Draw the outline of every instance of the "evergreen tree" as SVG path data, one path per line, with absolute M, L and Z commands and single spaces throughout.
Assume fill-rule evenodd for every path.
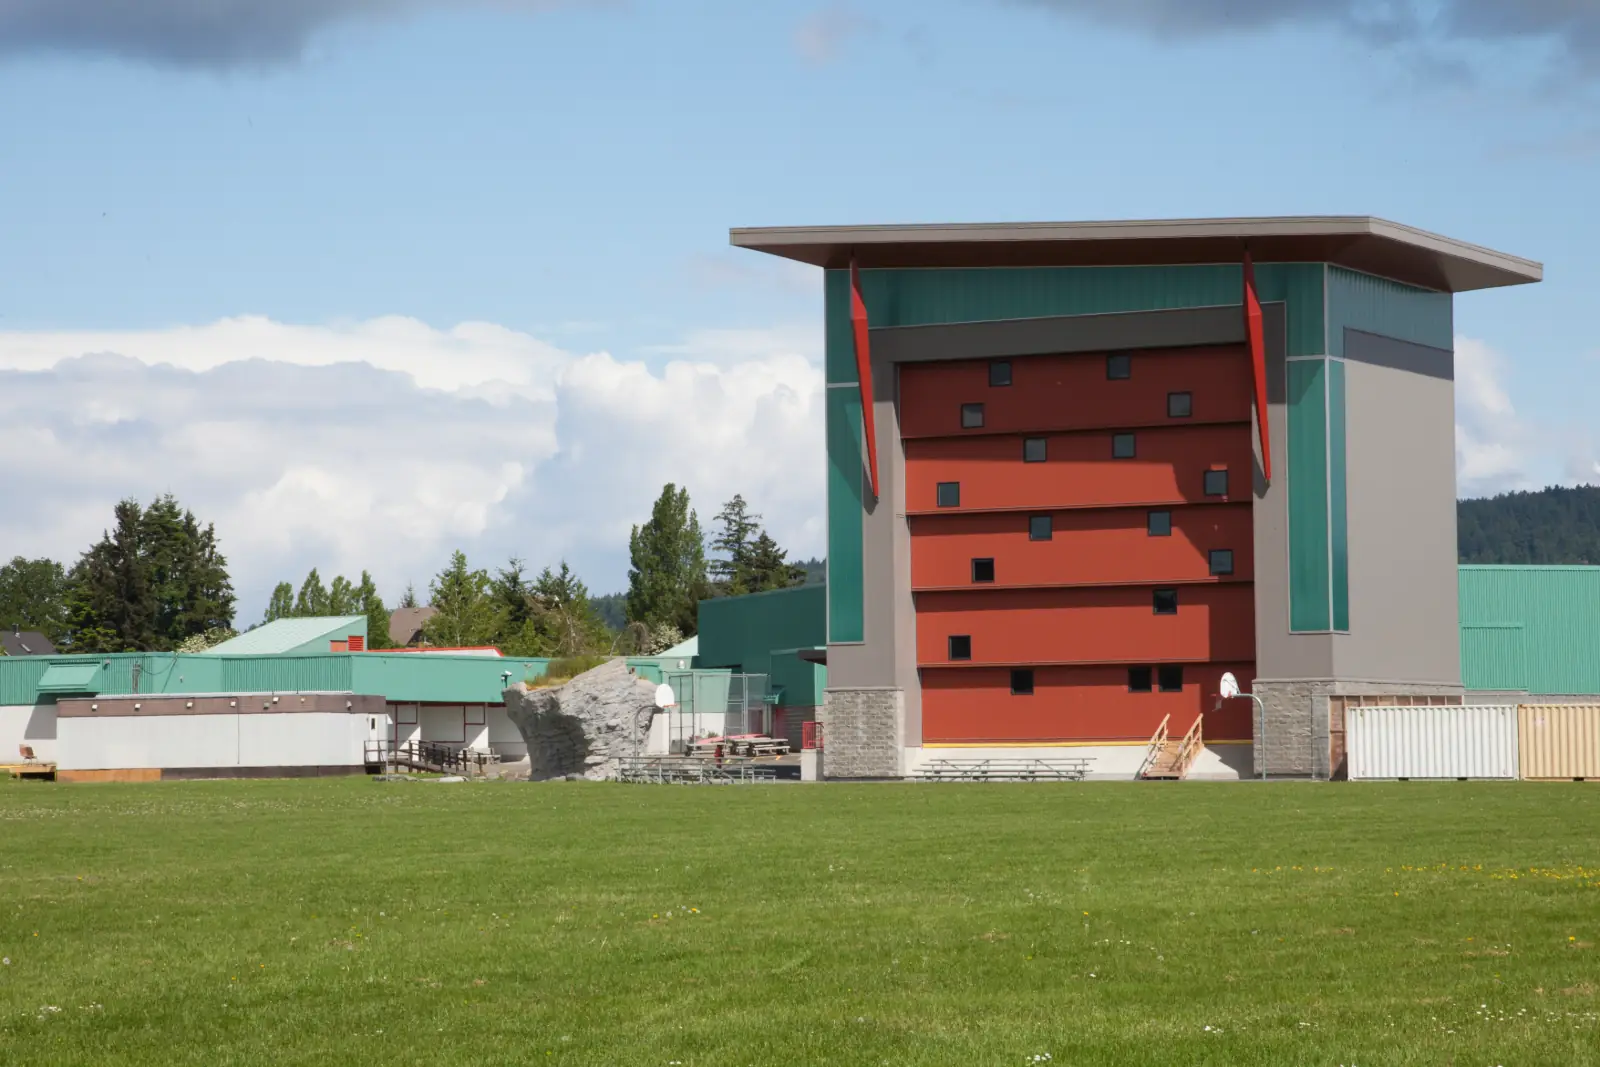
M 235 599 L 212 525 L 202 528 L 192 513 L 181 508 L 172 496 L 164 495 L 144 509 L 133 499 L 121 501 L 114 510 L 115 526 L 83 555 L 71 573 L 68 612 L 72 649 L 87 652 L 171 650 L 190 637 L 231 628 Z
M 562 561 L 558 572 L 546 567 L 533 584 L 531 597 L 538 610 L 537 622 L 541 631 L 549 636 L 552 656 L 574 656 L 594 653 L 608 649 L 611 643 L 610 634 L 592 605 L 585 584 L 572 573 L 567 563 Z
M 747 592 L 760 592 L 769 590 L 782 589 L 805 584 L 806 572 L 804 567 L 786 562 L 786 552 L 763 530 L 749 547 L 745 557 L 743 579 Z
M 293 613 L 295 617 L 307 617 L 324 616 L 328 614 L 328 593 L 318 572 L 317 568 L 313 567 L 302 584 L 295 602 Z
M 416 595 L 414 583 L 408 583 L 399 603 L 398 607 L 408 609 L 414 609 L 419 606 Z
M 494 596 L 502 616 L 504 629 L 508 635 L 520 632 L 532 615 L 530 600 L 532 591 L 524 575 L 525 564 L 518 557 L 512 557 L 505 568 L 498 571 L 492 584 Z
M 697 633 L 697 602 L 709 594 L 704 541 L 696 514 L 690 507 L 687 490 L 668 483 L 654 504 L 649 522 L 633 528 L 630 537 L 630 566 L 628 598 L 628 619 L 653 627 L 664 622 L 689 635 Z
M 295 596 L 294 589 L 291 583 L 284 581 L 278 583 L 275 587 L 269 602 L 263 621 L 270 622 L 295 616 Z
M 430 644 L 446 647 L 464 647 L 491 644 L 499 634 L 500 618 L 492 596 L 491 581 L 487 571 L 470 569 L 465 553 L 457 549 L 452 555 L 450 565 L 430 582 L 430 602 L 438 611 L 424 626 L 424 633 Z
M 351 614 L 362 614 L 367 617 L 368 625 L 367 649 L 380 650 L 394 647 L 389 635 L 389 612 L 384 604 L 368 571 L 362 570 L 360 582 L 353 588 L 354 608 Z
M 335 578 L 329 587 L 326 614 L 332 616 L 344 616 L 360 613 L 354 587 L 344 576 L 340 575 Z
M 114 506 L 114 529 L 104 532 L 101 540 L 84 553 L 71 572 L 68 604 L 72 650 L 84 652 L 145 651 L 155 646 L 153 623 L 155 609 L 147 571 L 140 557 L 140 538 L 143 510 L 136 500 L 127 499 Z
M 751 514 L 743 495 L 736 494 L 723 508 L 716 518 L 722 529 L 712 543 L 713 551 L 721 554 L 721 558 L 714 558 L 710 563 L 710 573 L 721 595 L 736 595 L 753 591 L 748 585 L 749 555 L 752 544 L 760 530 L 760 515 Z
M 18 555 L 0 568 L 0 628 L 10 631 L 35 631 L 41 633 L 53 642 L 62 642 L 67 630 L 68 620 L 66 599 L 68 590 L 66 571 L 60 563 L 44 558 L 30 560 Z

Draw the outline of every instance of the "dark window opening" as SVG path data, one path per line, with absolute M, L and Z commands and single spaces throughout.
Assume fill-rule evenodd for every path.
M 1228 472 L 1225 468 L 1221 470 L 1207 470 L 1204 475 L 1204 493 L 1208 496 L 1228 496 Z
M 960 482 L 941 482 L 936 485 L 936 505 L 941 508 L 960 507 Z
M 1148 667 L 1129 667 L 1128 672 L 1128 691 L 1135 693 L 1147 693 L 1152 691 L 1152 670 Z
M 1030 463 L 1039 463 L 1046 462 L 1048 453 L 1047 439 L 1040 437 L 1024 438 L 1024 461 Z
M 1053 521 L 1051 515 L 1038 515 L 1029 517 L 1029 540 L 1034 541 L 1048 541 L 1053 539 Z
M 971 562 L 971 569 L 972 583 L 991 583 L 995 581 L 995 560 L 991 558 L 973 558 Z
M 1159 688 L 1161 692 L 1182 692 L 1184 683 L 1183 678 L 1183 668 L 1180 664 L 1175 666 L 1163 666 L 1159 668 L 1158 675 Z
M 1172 531 L 1170 511 L 1162 510 L 1154 510 L 1147 513 L 1147 532 L 1149 536 L 1170 536 Z
M 1233 551 L 1228 549 L 1217 549 L 1209 551 L 1209 567 L 1211 576 L 1225 576 L 1234 574 L 1234 564 Z
M 1034 671 L 1030 669 L 1013 669 L 1010 673 L 1012 695 L 1032 695 L 1034 691 Z
M 984 413 L 984 405 L 980 403 L 961 404 L 960 415 L 962 429 L 983 428 L 985 424 Z
M 1176 589 L 1155 589 L 1153 593 L 1153 609 L 1155 614 L 1164 615 L 1172 615 L 1178 613 L 1178 593 Z
M 1109 380 L 1126 380 L 1131 378 L 1131 356 L 1126 354 L 1113 354 L 1107 356 L 1106 375 Z
M 1168 393 L 1167 400 L 1167 415 L 1172 418 L 1186 418 L 1192 416 L 1192 394 L 1185 392 Z
M 1012 371 L 1010 362 L 998 361 L 988 363 L 988 375 L 989 385 L 993 387 L 1008 386 L 1012 385 Z
M 953 635 L 948 637 L 948 658 L 953 661 L 962 661 L 971 660 L 972 654 L 971 635 Z
M 1112 442 L 1112 450 L 1113 458 L 1122 459 L 1130 459 L 1135 458 L 1136 452 L 1135 435 L 1131 433 L 1118 433 L 1113 435 Z

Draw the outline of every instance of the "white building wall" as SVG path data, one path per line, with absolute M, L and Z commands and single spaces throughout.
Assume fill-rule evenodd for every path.
M 58 721 L 58 765 L 61 770 L 165 769 L 221 769 L 239 767 L 350 767 L 362 765 L 371 716 L 345 713 L 311 712 L 295 713 L 67 717 Z M 376 729 L 387 732 L 385 720 Z
M 20 745 L 32 746 L 38 761 L 49 762 L 57 759 L 57 729 L 56 708 L 54 704 L 0 706 L 0 764 L 20 761 Z

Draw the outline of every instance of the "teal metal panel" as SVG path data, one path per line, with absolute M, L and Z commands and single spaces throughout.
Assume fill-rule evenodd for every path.
M 40 677 L 38 687 L 41 692 L 92 694 L 100 692 L 101 669 L 99 663 L 90 662 L 58 663 L 50 665 Z
M 1324 289 L 1325 265 L 1320 263 L 1273 263 L 1256 265 L 1258 298 L 1264 302 L 1283 302 L 1286 306 L 1286 354 L 1290 356 L 1309 356 L 1325 354 Z
M 773 691 L 778 693 L 778 706 L 795 707 L 821 707 L 826 681 L 826 667 L 799 658 L 799 649 L 773 652 L 770 659 L 769 684 Z
M 40 679 L 52 663 L 70 663 L 74 661 L 72 657 L 16 657 L 0 656 L 0 706 L 30 706 L 37 703 Z
M 504 686 L 543 676 L 550 660 L 426 654 L 404 654 L 364 653 L 347 656 L 353 667 L 351 690 L 361 693 L 382 694 L 392 702 L 479 703 L 502 703 Z
M 1459 570 L 1459 587 L 1463 682 L 1470 688 L 1525 688 L 1532 694 L 1600 695 L 1600 567 L 1558 566 L 1462 566 Z M 1502 686 L 1496 683 L 1515 671 L 1514 637 L 1487 632 L 1521 627 L 1524 686 Z
M 227 657 L 222 660 L 221 685 L 217 692 L 340 692 L 353 691 L 353 656 L 344 654 L 310 656 L 273 656 Z
M 865 461 L 863 453 L 862 407 L 858 388 L 832 387 L 826 389 L 826 433 L 828 448 L 827 499 L 829 572 L 826 641 L 857 642 L 864 640 L 863 546 Z M 705 654 L 704 641 L 700 653 Z
M 1520 624 L 1461 626 L 1463 683 L 1467 689 L 1519 691 L 1529 689 L 1524 627 Z
M 365 615 L 289 618 L 274 620 L 211 648 L 204 654 L 215 656 L 250 655 L 293 655 L 329 653 L 331 640 L 343 640 L 352 635 L 367 636 L 368 622 Z
M 1453 301 L 1450 293 L 1436 292 L 1331 265 L 1327 268 L 1328 354 L 1342 357 L 1344 353 L 1344 330 L 1348 328 L 1446 350 L 1453 350 Z
M 1346 425 L 1346 366 L 1342 361 L 1330 360 L 1327 367 L 1328 379 L 1329 524 L 1330 532 L 1332 623 L 1334 631 L 1348 632 L 1351 625 L 1349 615 Z
M 1296 360 L 1288 363 L 1287 490 L 1291 631 L 1325 631 L 1331 628 L 1326 368 L 1327 360 Z
M 827 585 L 817 584 L 782 590 L 702 601 L 699 606 L 700 666 L 728 668 L 747 673 L 769 674 L 775 653 L 825 645 Z

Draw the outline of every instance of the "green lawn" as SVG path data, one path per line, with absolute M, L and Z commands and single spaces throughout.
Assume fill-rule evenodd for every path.
M 1162 1063 L 1523 1065 L 1600 1063 L 1600 786 L 1565 784 L 1169 784 L 670 787 L 665 786 L 390 783 L 352 780 L 82 786 L 0 782 L 0 999 L 0 1064 L 892 1064 Z

